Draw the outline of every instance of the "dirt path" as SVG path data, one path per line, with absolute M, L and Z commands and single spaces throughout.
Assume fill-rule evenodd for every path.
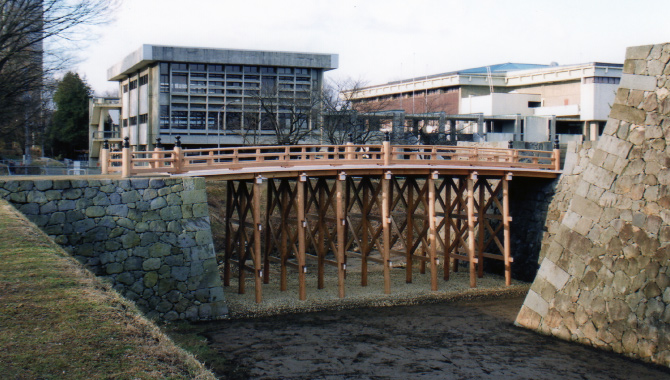
M 670 370 L 627 359 L 621 356 L 539 335 L 511 325 L 524 298 L 518 297 L 512 299 L 480 300 L 421 305 L 320 312 L 241 320 L 224 321 L 213 325 L 208 335 L 212 345 L 230 361 L 225 371 L 231 378 L 280 379 L 624 379 L 670 379 Z

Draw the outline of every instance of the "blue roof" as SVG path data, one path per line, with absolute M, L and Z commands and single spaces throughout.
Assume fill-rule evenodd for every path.
M 487 67 L 489 67 L 492 73 L 505 73 L 510 71 L 514 71 L 545 68 L 552 65 L 540 64 L 510 63 L 506 63 L 484 66 L 449 72 L 429 75 L 389 82 L 386 84 L 393 84 L 417 80 L 440 77 L 454 75 L 481 74 L 487 74 Z

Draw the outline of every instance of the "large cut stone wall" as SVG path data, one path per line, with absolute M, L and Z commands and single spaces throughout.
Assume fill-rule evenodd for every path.
M 227 314 L 221 281 L 213 247 L 204 178 L 153 179 L 135 178 L 122 180 L 102 179 L 73 180 L 65 179 L 18 180 L 0 181 L 0 196 L 8 201 L 94 273 L 110 280 L 115 289 L 134 302 L 149 316 L 170 320 L 204 320 L 223 317 Z
M 603 136 L 593 146 L 576 151 L 572 162 L 557 186 L 557 193 L 549 209 L 539 271 L 517 318 L 518 324 L 544 333 L 610 350 L 664 365 L 670 365 L 670 230 L 670 66 L 670 44 L 663 44 L 628 48 L 623 75 Z

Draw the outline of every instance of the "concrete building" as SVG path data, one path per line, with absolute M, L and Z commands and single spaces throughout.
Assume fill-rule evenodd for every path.
M 99 157 L 100 150 L 105 139 L 113 149 L 120 149 L 122 140 L 120 125 L 121 103 L 118 98 L 90 98 L 89 103 L 89 162 L 95 162 Z
M 289 123 L 297 108 L 309 107 L 314 93 L 321 91 L 324 71 L 337 68 L 338 56 L 334 54 L 321 54 L 144 45 L 108 70 L 108 79 L 119 83 L 121 108 L 120 125 L 121 137 L 129 137 L 131 146 L 137 150 L 152 149 L 157 137 L 166 145 L 174 144 L 178 135 L 186 148 L 205 147 L 245 144 L 250 134 L 255 137 L 272 135 L 274 131 L 268 118 L 274 118 L 274 126 Z M 315 122 L 313 113 L 307 113 L 299 122 L 310 126 Z M 274 99 L 270 106 L 262 101 L 261 97 Z
M 550 141 L 557 134 L 562 141 L 579 140 L 595 140 L 602 132 L 622 74 L 623 64 L 591 63 L 562 66 L 508 63 L 408 79 L 364 88 L 354 94 L 349 95 L 355 103 L 367 103 L 366 108 L 377 105 L 380 110 L 400 110 L 412 114 L 427 114 L 444 112 L 449 115 L 464 115 L 481 114 L 488 120 L 483 123 L 469 123 L 464 126 L 466 132 L 486 136 L 494 140 L 507 140 L 513 138 L 524 141 Z M 515 121 L 511 115 L 521 116 L 521 122 Z

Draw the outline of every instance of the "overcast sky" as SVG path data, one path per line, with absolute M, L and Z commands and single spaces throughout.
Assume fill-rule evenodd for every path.
M 596 61 L 623 63 L 625 48 L 630 46 L 670 42 L 670 0 L 336 0 L 190 0 L 125 0 L 117 13 L 116 22 L 95 29 L 97 37 L 81 54 L 83 60 L 76 70 L 83 75 L 97 93 L 118 89 L 113 82 L 107 82 L 107 69 L 143 44 L 330 53 L 339 54 L 339 68 L 326 74 L 331 79 L 354 78 L 373 85 L 393 80 L 507 62 L 571 64 Z

